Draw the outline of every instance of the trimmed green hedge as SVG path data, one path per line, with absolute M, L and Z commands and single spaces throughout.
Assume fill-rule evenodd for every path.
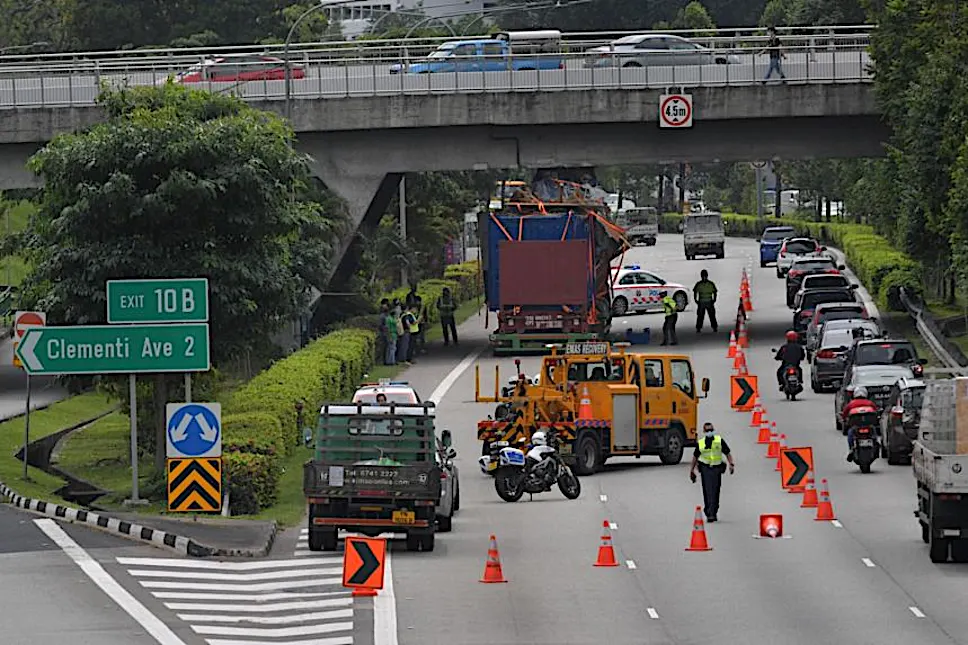
M 902 308 L 898 298 L 899 288 L 904 287 L 911 293 L 922 295 L 922 276 L 920 264 L 904 253 L 895 249 L 886 238 L 877 234 L 871 226 L 860 224 L 815 222 L 791 218 L 758 218 L 753 216 L 727 213 L 723 216 L 727 235 L 738 237 L 758 237 L 766 227 L 786 225 L 794 227 L 798 234 L 812 236 L 824 243 L 837 247 L 843 251 L 849 264 L 858 277 L 882 308 L 897 310 Z M 660 224 L 664 232 L 676 232 L 684 216 L 674 213 L 663 214 Z

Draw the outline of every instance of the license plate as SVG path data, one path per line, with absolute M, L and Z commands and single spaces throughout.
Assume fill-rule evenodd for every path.
M 858 446 L 863 447 L 872 447 L 873 445 L 873 440 L 869 439 L 860 439 L 862 440 L 858 440 Z
M 392 512 L 392 520 L 394 524 L 404 524 L 409 525 L 415 523 L 415 512 L 407 510 L 400 510 Z

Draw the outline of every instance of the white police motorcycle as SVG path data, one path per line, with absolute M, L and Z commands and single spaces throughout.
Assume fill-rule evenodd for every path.
M 517 502 L 526 491 L 530 496 L 536 493 L 547 492 L 556 484 L 563 495 L 568 499 L 575 499 L 580 496 L 581 488 L 579 480 L 568 465 L 561 460 L 558 448 L 560 443 L 556 432 L 552 429 L 547 433 L 538 431 L 532 437 L 532 443 L 526 454 L 522 449 L 511 447 L 505 442 L 495 442 L 492 447 L 491 467 L 488 463 L 488 470 L 494 470 L 495 490 L 500 498 L 508 502 Z

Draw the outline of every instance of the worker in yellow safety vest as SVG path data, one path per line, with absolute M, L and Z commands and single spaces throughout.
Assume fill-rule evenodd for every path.
M 701 477 L 704 502 L 704 511 L 707 521 L 712 522 L 718 521 L 718 515 L 722 477 L 726 469 L 724 459 L 728 461 L 730 474 L 735 473 L 735 464 L 729 447 L 724 439 L 716 433 L 712 423 L 706 422 L 703 427 L 703 436 L 698 439 L 696 448 L 694 452 L 689 475 L 692 482 L 696 483 L 696 473 L 697 465 Z
M 676 331 L 676 327 L 678 315 L 678 307 L 675 300 L 669 296 L 668 291 L 662 291 L 660 293 L 664 316 L 663 331 L 663 339 L 661 345 L 677 345 L 678 341 Z

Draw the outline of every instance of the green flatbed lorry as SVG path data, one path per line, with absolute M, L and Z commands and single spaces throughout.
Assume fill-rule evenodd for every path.
M 330 403 L 322 405 L 315 429 L 305 438 L 314 451 L 313 459 L 304 464 L 303 488 L 309 506 L 308 547 L 313 551 L 337 549 L 339 529 L 375 536 L 386 532 L 405 533 L 408 551 L 432 551 L 434 547 L 436 507 L 441 498 L 441 471 L 436 461 L 435 411 L 433 401 L 419 404 Z

